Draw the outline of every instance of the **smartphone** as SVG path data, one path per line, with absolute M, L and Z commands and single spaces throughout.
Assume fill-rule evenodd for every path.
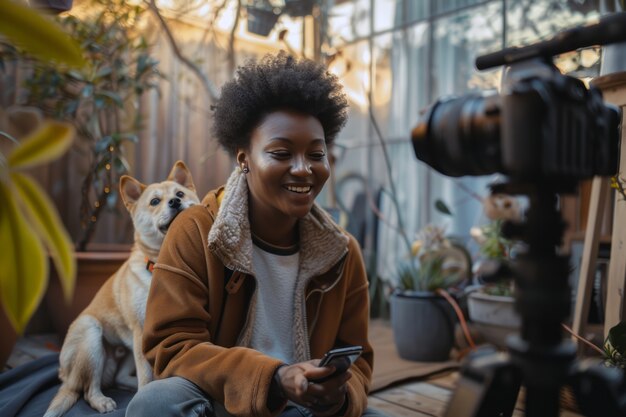
M 332 349 L 326 353 L 319 363 L 318 367 L 334 366 L 336 370 L 334 373 L 321 379 L 315 380 L 312 382 L 322 382 L 339 374 L 346 372 L 361 354 L 363 350 L 362 346 L 349 346 L 345 347 Z

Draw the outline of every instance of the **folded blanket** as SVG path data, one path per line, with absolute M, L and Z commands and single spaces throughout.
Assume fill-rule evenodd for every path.
M 32 361 L 0 374 L 0 417 L 42 417 L 61 384 L 58 378 L 59 354 L 55 353 Z M 104 394 L 112 398 L 116 401 L 118 408 L 113 412 L 105 414 L 108 417 L 124 417 L 127 405 L 135 392 L 118 389 L 103 390 Z M 68 417 L 92 416 L 103 417 L 100 413 L 89 406 L 82 397 L 64 416 Z

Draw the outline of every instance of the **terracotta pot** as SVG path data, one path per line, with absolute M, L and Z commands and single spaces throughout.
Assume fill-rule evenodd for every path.
M 0 335 L 3 335 L 0 338 L 0 371 L 3 370 L 17 340 L 18 336 L 16 332 L 11 325 L 4 311 L 2 304 L 0 304 Z
M 69 304 L 65 302 L 60 282 L 55 270 L 51 268 L 50 282 L 45 297 L 46 307 L 54 329 L 61 339 L 65 337 L 68 327 L 73 321 L 91 301 L 98 290 L 111 275 L 118 270 L 123 263 L 130 257 L 130 247 L 121 247 L 114 251 L 89 251 L 76 253 L 77 263 L 77 274 L 75 290 L 73 297 Z

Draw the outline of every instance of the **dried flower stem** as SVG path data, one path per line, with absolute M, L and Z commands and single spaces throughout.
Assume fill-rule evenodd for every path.
M 573 336 L 578 340 L 584 343 L 603 356 L 604 356 L 604 352 L 601 349 L 591 342 L 583 337 L 575 333 L 571 328 L 566 325 L 562 323 L 562 327 Z

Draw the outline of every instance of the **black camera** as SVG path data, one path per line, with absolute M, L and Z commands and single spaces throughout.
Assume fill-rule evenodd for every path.
M 474 93 L 463 97 L 440 100 L 428 109 L 411 134 L 416 157 L 447 176 L 484 175 L 498 172 L 509 176 L 508 180 L 491 186 L 492 192 L 529 196 L 523 222 L 504 222 L 503 233 L 525 244 L 510 264 L 509 274 L 515 279 L 515 307 L 521 318 L 520 332 L 507 338 L 507 353 L 474 351 L 461 370 L 461 378 L 445 412 L 446 417 L 484 417 L 513 415 L 520 387 L 525 386 L 526 415 L 534 417 L 558 417 L 562 386 L 571 386 L 584 416 L 626 416 L 626 376 L 615 369 L 609 370 L 600 362 L 593 366 L 576 363 L 576 347 L 569 338 L 563 338 L 562 323 L 568 318 L 571 301 L 569 282 L 570 258 L 560 251 L 565 225 L 559 213 L 558 193 L 573 192 L 577 181 L 594 176 L 608 176 L 618 173 L 621 111 L 603 102 L 601 92 L 559 72 L 551 60 L 554 55 L 584 47 L 626 41 L 626 12 L 602 18 L 596 25 L 575 28 L 560 33 L 551 40 L 521 48 L 511 48 L 477 58 L 476 65 L 479 70 L 505 64 L 501 93 Z
M 601 92 L 593 86 L 587 88 L 583 82 L 575 78 L 561 74 L 552 61 L 552 55 L 594 44 L 597 36 L 591 32 L 569 31 L 559 34 L 557 50 L 552 40 L 522 48 L 512 48 L 477 58 L 478 69 L 505 64 L 501 93 L 493 92 L 475 93 L 460 97 L 440 99 L 426 110 L 412 132 L 412 142 L 417 157 L 444 175 L 456 177 L 468 175 L 485 175 L 498 172 L 520 181 L 534 181 L 547 178 L 557 181 L 586 179 L 596 175 L 603 176 L 613 175 L 618 171 L 621 115 L 619 108 L 604 103 Z M 606 30 L 602 35 L 605 44 Z

